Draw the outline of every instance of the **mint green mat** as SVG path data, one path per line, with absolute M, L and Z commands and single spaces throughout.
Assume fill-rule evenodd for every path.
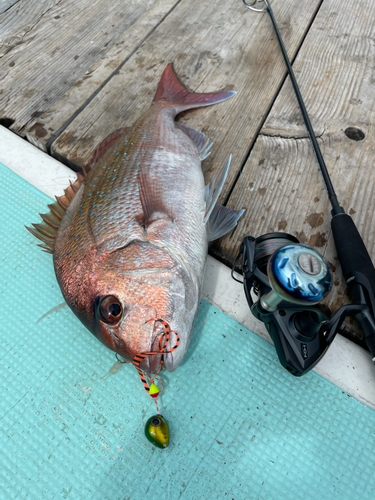
M 314 373 L 297 380 L 280 367 L 272 346 L 202 299 L 196 320 L 193 339 L 184 363 L 176 372 L 164 374 L 165 389 L 161 396 L 162 412 L 170 424 L 171 444 L 167 450 L 156 449 L 144 438 L 143 429 L 147 418 L 155 413 L 155 406 L 143 388 L 136 370 L 130 364 L 109 372 L 116 361 L 114 354 L 99 343 L 66 307 L 42 317 L 50 310 L 64 301 L 54 276 L 51 256 L 42 252 L 22 225 L 38 221 L 38 212 L 44 212 L 49 198 L 0 164 L 1 206 L 1 265 L 0 284 L 2 320 L 0 337 L 1 379 L 0 431 L 1 435 L 0 499 L 137 500 L 289 499 L 298 500 L 363 500 L 375 498 L 375 412 Z

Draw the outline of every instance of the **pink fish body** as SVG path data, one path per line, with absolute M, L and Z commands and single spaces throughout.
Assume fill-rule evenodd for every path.
M 211 143 L 206 142 L 202 133 L 174 121 L 176 115 L 186 109 L 213 104 L 231 97 L 235 92 L 223 92 L 211 94 L 190 94 L 176 76 L 170 63 L 163 73 L 152 105 L 133 127 L 119 130 L 110 135 L 97 149 L 91 162 L 79 177 L 51 207 L 51 213 L 42 215 L 44 221 L 29 230 L 46 244 L 44 248 L 52 253 L 56 276 L 66 302 L 86 327 L 105 345 L 130 361 L 139 353 L 160 350 L 160 342 L 165 330 L 159 319 L 163 319 L 180 336 L 180 344 L 173 353 L 148 356 L 140 367 L 155 374 L 162 360 L 166 368 L 172 372 L 181 362 L 188 347 L 198 306 L 208 246 L 208 242 L 233 229 L 242 213 L 215 204 L 225 179 L 229 164 L 225 167 L 217 186 L 205 186 L 200 161 L 207 156 Z M 169 347 L 177 340 L 172 332 Z

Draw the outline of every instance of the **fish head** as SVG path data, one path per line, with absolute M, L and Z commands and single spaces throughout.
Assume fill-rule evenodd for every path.
M 98 281 L 95 309 L 94 334 L 106 345 L 128 360 L 133 361 L 135 356 L 145 353 L 154 353 L 145 357 L 140 366 L 145 371 L 156 373 L 162 360 L 168 371 L 173 371 L 181 363 L 188 348 L 193 328 L 194 320 L 199 303 L 199 290 L 189 273 L 163 250 L 150 246 L 136 244 L 109 257 L 107 264 L 108 268 L 104 278 Z M 124 266 L 133 268 L 120 273 Z
M 156 353 L 145 357 L 140 366 L 143 370 L 156 373 L 160 365 L 161 354 L 157 354 L 161 349 L 164 332 L 163 324 L 156 321 L 157 311 L 153 305 L 147 303 L 147 299 L 142 302 L 133 302 L 129 290 L 130 280 L 122 286 L 105 287 L 105 291 L 100 290 L 95 300 L 93 334 L 105 345 L 129 361 L 134 361 L 137 356 L 150 352 Z
M 140 354 L 154 352 L 145 357 L 140 365 L 141 369 L 153 373 L 157 373 L 162 359 L 168 371 L 173 371 L 181 362 L 188 347 L 199 299 L 198 290 L 190 276 L 165 250 L 156 248 L 146 244 L 135 243 L 124 248 L 98 256 L 96 251 L 91 255 L 86 253 L 85 258 L 67 273 L 59 273 L 60 266 L 55 266 L 56 274 L 65 299 L 72 310 L 87 328 L 106 346 L 131 362 Z M 161 352 L 167 339 L 167 330 L 170 330 L 169 341 L 165 349 L 168 352 L 177 342 L 177 331 L 179 338 L 179 345 L 173 352 L 165 354 Z

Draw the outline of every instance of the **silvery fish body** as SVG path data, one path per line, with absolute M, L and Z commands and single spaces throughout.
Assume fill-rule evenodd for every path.
M 66 302 L 87 328 L 105 345 L 130 361 L 139 353 L 159 350 L 165 326 L 157 319 L 163 319 L 180 338 L 180 344 L 174 352 L 146 357 L 140 368 L 156 373 L 162 359 L 168 371 L 173 371 L 181 362 L 188 347 L 198 306 L 209 240 L 222 236 L 234 227 L 242 213 L 215 204 L 225 179 L 229 163 L 225 167 L 217 186 L 205 186 L 200 161 L 206 156 L 211 143 L 205 142 L 204 134 L 176 122 L 175 117 L 181 110 L 217 103 L 230 97 L 235 93 L 192 94 L 179 82 L 170 63 L 164 71 L 152 105 L 133 127 L 119 130 L 110 135 L 97 149 L 91 162 L 79 177 L 51 207 L 51 213 L 42 215 L 43 224 L 34 224 L 33 234 L 45 243 L 45 249 L 53 254 L 55 273 Z M 172 332 L 169 347 L 176 341 Z

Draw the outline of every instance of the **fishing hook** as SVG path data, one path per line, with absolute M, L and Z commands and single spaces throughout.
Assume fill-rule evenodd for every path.
M 115 356 L 118 362 L 120 362 L 122 364 L 130 363 L 131 362 L 123 358 L 122 361 L 120 358 L 119 360 L 118 354 L 116 351 Z
M 244 5 L 248 8 L 254 11 L 258 12 L 262 12 L 267 11 L 268 7 L 269 9 L 269 4 L 268 0 L 255 0 L 251 3 L 250 4 L 245 1 L 247 0 L 243 0 Z M 266 5 L 266 7 L 262 9 L 257 9 L 252 6 L 258 2 L 259 3 L 263 3 L 263 1 Z

